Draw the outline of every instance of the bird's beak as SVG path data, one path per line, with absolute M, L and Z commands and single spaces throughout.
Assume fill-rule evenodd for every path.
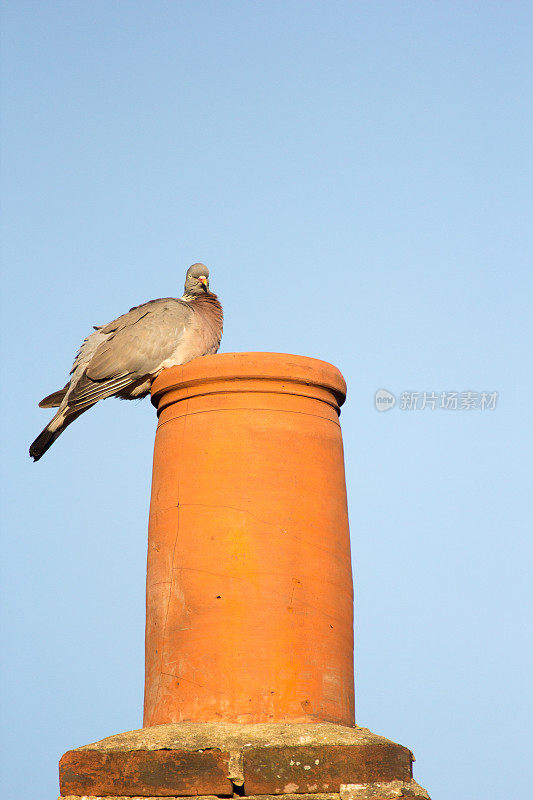
M 207 278 L 204 276 L 202 276 L 198 278 L 199 282 L 201 283 L 204 288 L 207 288 Z

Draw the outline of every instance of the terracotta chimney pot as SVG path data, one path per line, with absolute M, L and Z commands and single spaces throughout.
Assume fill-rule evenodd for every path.
M 353 594 L 345 479 L 339 411 L 347 390 L 341 372 L 326 362 L 295 355 L 264 353 L 230 353 L 206 357 L 163 371 L 153 385 L 152 400 L 159 413 L 155 447 L 149 529 L 147 583 L 145 726 L 176 722 L 331 722 L 354 726 L 353 635 Z

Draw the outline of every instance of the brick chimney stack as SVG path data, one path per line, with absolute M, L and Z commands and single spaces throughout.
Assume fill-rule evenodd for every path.
M 342 374 L 329 363 L 301 356 L 266 353 L 228 353 L 199 359 L 164 371 L 153 384 L 152 401 L 158 409 L 148 541 L 144 729 L 116 735 L 64 754 L 60 764 L 61 797 L 78 798 L 263 795 L 280 795 L 290 798 L 316 794 L 328 800 L 390 800 L 397 797 L 429 798 L 413 780 L 411 751 L 355 725 L 353 665 L 353 593 L 343 451 L 339 414 L 347 392 Z

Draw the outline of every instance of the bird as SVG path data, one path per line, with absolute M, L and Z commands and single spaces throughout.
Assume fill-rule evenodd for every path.
M 123 399 L 137 399 L 147 395 L 156 376 L 165 368 L 186 363 L 197 357 L 216 353 L 219 349 L 223 328 L 223 311 L 218 297 L 209 290 L 209 269 L 201 263 L 196 263 L 187 269 L 183 296 L 179 299 L 170 297 L 153 300 L 136 307 L 106 325 L 94 326 L 94 331 L 83 342 L 75 358 L 68 383 L 61 389 L 45 397 L 38 405 L 42 408 L 58 408 L 57 413 L 30 446 L 29 452 L 34 461 L 38 461 L 65 429 L 79 416 L 102 399 L 113 396 Z

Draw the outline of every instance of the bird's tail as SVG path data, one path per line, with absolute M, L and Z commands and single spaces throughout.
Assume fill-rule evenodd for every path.
M 28 452 L 34 461 L 38 461 L 67 427 L 82 413 L 88 408 L 87 406 L 75 411 L 64 408 L 60 409 L 48 424 L 31 444 Z
M 34 461 L 38 461 L 46 451 L 47 451 L 65 428 L 60 428 L 55 431 L 51 430 L 48 424 L 32 443 L 29 449 L 29 453 Z
M 67 383 L 65 387 L 62 389 L 52 393 L 39 402 L 39 408 L 50 408 L 59 407 L 65 396 L 68 389 L 69 389 L 70 383 Z

